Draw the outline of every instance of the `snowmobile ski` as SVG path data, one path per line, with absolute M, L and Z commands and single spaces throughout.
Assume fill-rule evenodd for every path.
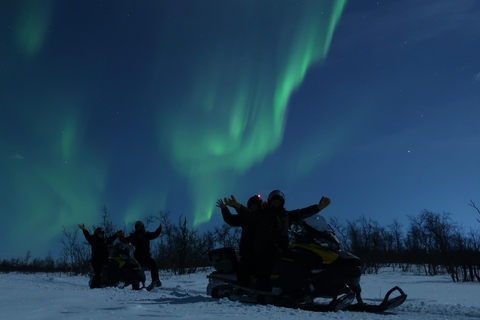
M 359 303 L 348 306 L 345 310 L 352 311 L 359 311 L 376 313 L 380 313 L 397 307 L 401 305 L 406 300 L 407 296 L 402 289 L 397 286 L 395 286 L 387 292 L 382 302 L 378 305 L 374 305 L 363 303 Z M 391 294 L 395 291 L 398 291 L 399 295 L 389 300 Z
M 349 306 L 355 298 L 355 293 L 351 292 L 332 301 L 328 304 L 324 304 L 312 303 L 297 301 L 292 301 L 287 297 L 267 295 L 267 296 L 258 294 L 239 296 L 237 299 L 233 298 L 231 300 L 240 302 L 245 303 L 249 303 L 265 305 L 273 305 L 278 307 L 282 307 L 295 309 L 299 309 L 308 311 L 323 312 L 336 312 L 342 310 L 346 310 L 345 308 Z

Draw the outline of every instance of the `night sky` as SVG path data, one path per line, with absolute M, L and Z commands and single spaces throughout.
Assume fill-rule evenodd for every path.
M 476 0 L 443 0 L 361 1 L 307 0 L 293 1 L 265 0 L 77 1 L 19 0 L 0 5 L 0 234 L 0 258 L 20 257 L 30 250 L 33 256 L 58 255 L 63 227 L 100 224 L 103 205 L 119 227 L 162 211 L 169 211 L 174 222 L 180 214 L 201 231 L 223 223 L 215 200 L 233 194 L 242 204 L 255 193 L 266 199 L 270 190 L 279 189 L 285 193 L 287 210 L 315 204 L 325 195 L 333 202 L 324 212 L 325 218 L 337 217 L 341 223 L 361 217 L 372 218 L 385 227 L 396 219 L 406 227 L 409 219 L 425 209 L 438 213 L 447 212 L 467 231 L 479 227 L 477 212 L 467 204 L 472 200 L 480 205 L 480 2 Z

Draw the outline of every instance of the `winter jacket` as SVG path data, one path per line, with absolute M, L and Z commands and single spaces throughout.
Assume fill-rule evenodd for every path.
M 143 230 L 139 231 L 138 229 L 127 237 L 122 240 L 123 241 L 132 243 L 135 247 L 135 251 L 134 256 L 137 260 L 143 260 L 151 257 L 150 248 L 150 241 L 158 237 L 162 229 L 160 226 L 155 232 L 150 232 Z
M 237 211 L 244 213 L 246 221 L 255 225 L 254 251 L 258 254 L 267 250 L 275 250 L 282 251 L 287 249 L 289 242 L 288 231 L 292 223 L 296 222 L 313 215 L 319 212 L 318 205 L 314 205 L 301 209 L 288 211 L 283 208 L 277 209 L 268 204 L 257 212 L 253 213 L 247 208 L 243 206 Z
M 240 211 L 235 215 L 232 214 L 228 208 L 226 208 L 221 210 L 224 221 L 229 225 L 233 227 L 242 227 L 242 230 L 240 242 L 240 255 L 241 259 L 245 259 L 252 255 L 253 251 L 255 236 L 255 224 L 250 221 L 245 212 Z
M 92 250 L 92 264 L 97 265 L 101 265 L 108 260 L 108 245 L 114 242 L 117 238 L 116 234 L 107 238 L 100 238 L 94 235 L 92 235 L 86 230 L 82 230 L 85 237 L 91 246 Z

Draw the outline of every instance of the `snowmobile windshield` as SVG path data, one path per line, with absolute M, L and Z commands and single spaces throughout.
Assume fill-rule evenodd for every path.
M 310 226 L 318 231 L 323 232 L 328 230 L 331 229 L 326 221 L 326 219 L 322 216 L 318 214 L 317 214 L 302 220 Z
M 134 252 L 132 244 L 119 242 L 114 245 L 110 247 L 109 254 L 110 257 L 119 257 L 124 260 L 128 260 L 133 258 L 133 252 Z
M 335 233 L 332 229 L 328 224 L 323 216 L 317 214 L 303 220 L 301 229 L 303 229 L 304 234 L 309 238 L 314 240 L 318 244 L 323 247 L 334 249 L 339 249 L 340 243 Z

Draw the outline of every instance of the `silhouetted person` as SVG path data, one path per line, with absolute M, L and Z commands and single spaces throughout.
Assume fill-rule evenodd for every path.
M 90 288 L 101 288 L 101 273 L 103 265 L 107 262 L 108 258 L 108 245 L 114 242 L 117 238 L 118 233 L 111 236 L 107 238 L 104 238 L 104 232 L 102 228 L 96 228 L 93 235 L 91 235 L 83 223 L 82 225 L 78 224 L 79 228 L 82 229 L 84 236 L 91 246 L 92 252 L 92 257 L 91 261 L 94 273 L 94 276 L 90 284 Z
M 225 203 L 230 206 L 234 207 L 240 212 L 246 216 L 248 221 L 255 224 L 255 237 L 254 244 L 255 266 L 257 278 L 256 289 L 263 291 L 271 291 L 270 276 L 275 262 L 288 247 L 289 243 L 288 231 L 292 223 L 313 215 L 322 210 L 330 204 L 330 199 L 323 197 L 318 204 L 301 209 L 288 211 L 284 208 L 285 200 L 284 194 L 278 190 L 274 190 L 269 195 L 267 204 L 261 208 L 258 212 L 254 212 L 238 203 L 233 195 L 231 199 L 225 198 Z
M 249 279 L 250 275 L 254 274 L 255 258 L 254 253 L 255 225 L 248 215 L 241 210 L 237 210 L 238 214 L 233 215 L 223 201 L 222 199 L 217 200 L 217 205 L 221 210 L 224 221 L 229 225 L 235 227 L 241 227 L 242 229 L 239 248 L 240 261 L 237 272 L 237 279 L 241 286 L 248 286 Z M 249 198 L 247 205 L 249 210 L 253 213 L 261 209 L 262 199 L 258 194 Z
M 163 228 L 161 224 L 154 232 L 149 232 L 145 230 L 145 225 L 140 221 L 135 222 L 135 231 L 127 237 L 120 238 L 123 241 L 127 241 L 131 243 L 135 246 L 135 251 L 134 256 L 138 263 L 143 266 L 149 269 L 151 272 L 152 283 L 147 287 L 148 292 L 154 288 L 162 285 L 160 280 L 157 266 L 155 261 L 152 257 L 150 251 L 150 241 L 158 237 L 160 234 Z

